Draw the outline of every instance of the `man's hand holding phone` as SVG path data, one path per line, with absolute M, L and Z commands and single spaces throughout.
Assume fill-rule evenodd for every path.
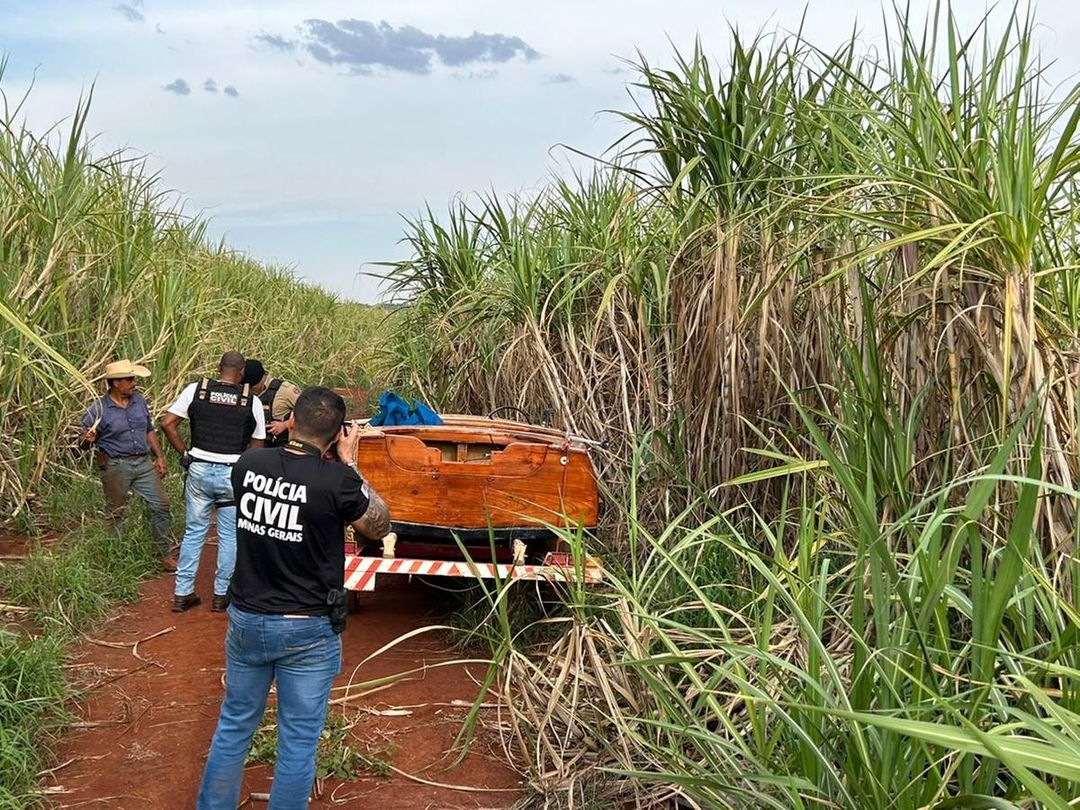
M 360 426 L 353 421 L 346 421 L 342 428 L 335 446 L 338 459 L 342 462 L 348 464 L 355 464 L 356 458 L 356 452 L 361 431 Z

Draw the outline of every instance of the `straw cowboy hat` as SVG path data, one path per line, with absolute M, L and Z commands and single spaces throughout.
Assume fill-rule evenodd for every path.
M 129 360 L 123 359 L 107 364 L 105 367 L 104 379 L 108 380 L 115 379 L 120 379 L 130 377 L 148 377 L 151 373 L 149 369 L 141 365 L 135 364 Z

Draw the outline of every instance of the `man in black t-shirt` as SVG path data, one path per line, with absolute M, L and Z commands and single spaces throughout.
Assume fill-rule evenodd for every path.
M 343 607 L 344 533 L 347 524 L 367 538 L 378 540 L 390 532 L 389 514 L 383 501 L 361 478 L 354 463 L 359 427 L 344 424 L 345 404 L 341 397 L 326 388 L 308 388 L 299 396 L 289 421 L 290 439 L 285 447 L 248 450 L 233 467 L 232 483 L 237 505 L 237 559 L 230 590 L 226 692 L 198 795 L 197 810 L 234 809 L 238 803 L 244 764 L 251 739 L 264 711 L 271 682 L 277 681 L 278 744 L 270 807 L 306 807 L 315 773 L 316 746 L 325 722 L 330 687 L 341 665 L 341 645 L 335 608 Z M 323 458 L 333 444 L 338 461 Z

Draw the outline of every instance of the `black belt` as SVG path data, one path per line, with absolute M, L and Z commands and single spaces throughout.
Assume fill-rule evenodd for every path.
M 150 452 L 143 452 L 145 453 L 133 454 L 123 454 L 119 455 L 109 456 L 110 459 L 126 459 L 145 458 Z

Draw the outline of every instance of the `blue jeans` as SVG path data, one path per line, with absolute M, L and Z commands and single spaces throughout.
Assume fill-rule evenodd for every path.
M 154 468 L 150 455 L 138 457 L 110 458 L 100 474 L 103 486 L 109 520 L 119 533 L 122 527 L 128 492 L 132 491 L 146 502 L 151 511 L 151 534 L 159 551 L 164 557 L 172 551 L 170 504 L 161 477 Z
M 214 595 L 226 596 L 235 564 L 236 552 L 236 510 L 231 482 L 232 466 L 195 461 L 189 467 L 185 484 L 185 531 L 179 554 L 174 590 L 176 596 L 185 596 L 193 593 L 201 553 L 209 526 L 212 508 L 218 505 L 217 520 L 218 548 L 216 572 L 214 582 Z
M 288 618 L 282 616 L 251 614 L 230 605 L 226 646 L 227 672 L 226 691 L 197 798 L 196 810 L 235 810 L 239 800 L 244 763 L 252 738 L 264 711 L 271 682 L 276 681 L 278 738 L 273 782 L 269 802 L 269 810 L 289 810 L 306 808 L 315 775 L 316 747 L 325 722 L 331 685 L 341 666 L 341 642 L 326 617 Z

